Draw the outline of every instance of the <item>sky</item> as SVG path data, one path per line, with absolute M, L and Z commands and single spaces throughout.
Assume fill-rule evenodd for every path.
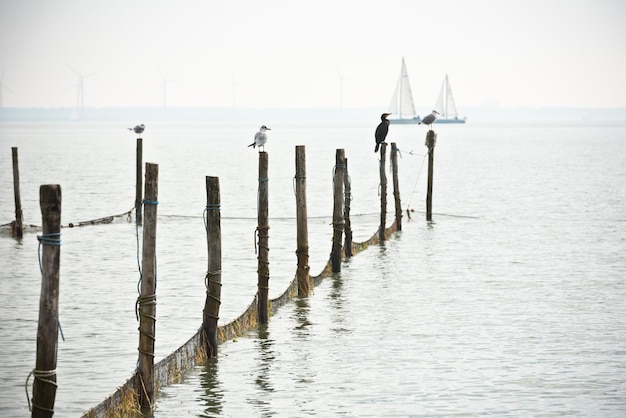
M 82 95 L 84 107 L 169 106 L 265 108 L 388 108 L 403 57 L 406 62 L 417 107 L 434 106 L 444 75 L 448 74 L 458 108 L 466 106 L 603 108 L 626 106 L 626 1 L 622 0 L 331 0 L 175 0 L 0 0 L 0 69 L 2 73 L 2 106 L 7 107 L 75 107 L 80 99 L 79 84 L 82 76 Z

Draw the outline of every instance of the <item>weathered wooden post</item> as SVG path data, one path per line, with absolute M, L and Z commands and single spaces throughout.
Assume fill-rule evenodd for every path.
M 259 152 L 258 203 L 258 224 L 257 228 L 258 242 L 258 309 L 258 319 L 259 323 L 264 324 L 268 322 L 268 307 L 269 301 L 268 297 L 269 289 L 269 221 L 268 198 L 268 155 L 266 151 Z
M 136 217 L 136 221 L 138 225 L 142 225 L 142 159 L 142 138 L 137 138 L 136 153 L 136 198 L 135 203 Z
M 398 174 L 398 162 L 397 158 L 398 154 L 398 150 L 395 142 L 391 142 L 391 155 L 390 155 L 392 170 L 393 192 L 395 204 L 395 220 L 398 232 L 402 230 L 402 210 L 401 206 L 399 185 Z
M 348 161 L 345 157 L 344 191 L 344 253 L 346 257 L 350 257 L 353 255 L 352 246 L 352 234 L 350 217 L 351 199 L 351 182 L 350 177 L 348 171 Z
M 142 263 L 140 295 L 137 300 L 139 320 L 139 343 L 138 380 L 136 389 L 139 396 L 140 405 L 142 409 L 153 408 L 155 399 L 154 368 L 155 329 L 156 313 L 156 234 L 158 195 L 158 164 L 146 163 L 145 186 L 145 199 L 142 203 L 146 206 L 144 212 L 145 216 L 143 230 Z
M 17 147 L 12 147 L 11 152 L 13 163 L 13 194 L 15 197 L 15 219 L 11 227 L 11 236 L 14 238 L 21 238 L 24 236 L 24 232 L 22 214 L 22 199 L 20 196 L 20 169 L 17 158 Z
M 296 251 L 297 259 L 298 297 L 308 297 L 310 289 L 310 270 L 309 263 L 308 230 L 306 191 L 306 162 L 305 145 L 296 146 L 295 164 L 296 174 L 295 172 L 296 206 L 297 230 L 297 249 Z
M 41 255 L 42 282 L 41 287 L 37 339 L 37 350 L 36 367 L 32 372 L 34 379 L 33 388 L 32 417 L 53 417 L 57 385 L 56 370 L 57 361 L 58 321 L 59 275 L 60 257 L 61 191 L 60 185 L 41 185 L 40 190 L 40 204 L 42 215 L 42 234 L 38 239 L 43 247 Z
M 208 265 L 206 277 L 206 297 L 205 306 L 203 312 L 203 326 L 205 334 L 205 346 L 207 357 L 216 357 L 218 351 L 217 328 L 218 328 L 219 310 L 221 302 L 221 289 L 222 285 L 221 280 L 221 228 L 220 197 L 219 178 L 206 176 L 206 183 L 207 202 L 206 209 L 206 223 L 208 258 Z
M 385 241 L 386 216 L 387 204 L 387 179 L 385 170 L 386 158 L 386 148 L 387 144 L 383 141 L 380 148 L 380 162 L 379 166 L 380 180 L 380 188 L 381 208 L 380 217 L 379 236 L 379 240 L 381 243 Z
M 436 142 L 436 133 L 432 130 L 428 130 L 426 138 L 426 145 L 428 148 L 428 178 L 427 183 L 426 206 L 426 217 L 427 221 L 432 221 L 432 204 L 433 182 L 433 171 L 434 153 L 434 149 Z
M 12 237 L 20 239 L 23 238 L 23 217 L 21 203 L 20 188 L 19 175 L 18 152 L 18 147 L 12 147 L 12 155 L 13 175 L 14 187 L 15 209 L 15 220 L 12 226 Z
M 336 149 L 336 161 L 333 182 L 334 205 L 333 206 L 333 241 L 331 253 L 331 267 L 333 273 L 340 272 L 341 268 L 342 236 L 344 227 L 343 210 L 344 199 L 343 196 L 343 185 L 346 167 L 345 160 L 345 153 L 344 149 Z

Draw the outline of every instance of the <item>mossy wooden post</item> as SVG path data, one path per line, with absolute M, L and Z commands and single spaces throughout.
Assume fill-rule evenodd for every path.
M 385 170 L 386 158 L 386 148 L 387 144 L 383 142 L 380 147 L 380 161 L 379 165 L 380 181 L 380 197 L 381 205 L 379 233 L 379 240 L 381 243 L 385 241 L 386 215 L 387 205 L 387 179 Z
M 391 142 L 391 152 L 390 157 L 392 169 L 393 192 L 395 205 L 395 220 L 398 232 L 402 230 L 402 210 L 401 205 L 399 185 L 398 174 L 398 150 L 395 142 Z
M 136 153 L 136 198 L 135 202 L 136 218 L 137 225 L 141 225 L 142 221 L 142 175 L 143 177 L 142 168 L 142 138 L 137 138 Z
M 426 217 L 427 221 L 432 221 L 432 205 L 433 183 L 433 171 L 434 153 L 434 149 L 436 142 L 436 133 L 432 130 L 428 130 L 426 138 L 426 145 L 428 148 L 428 178 L 427 183 L 426 206 Z
M 42 234 L 39 238 L 42 247 L 41 254 L 41 261 L 42 277 L 37 335 L 36 366 L 32 373 L 34 377 L 33 388 L 32 417 L 53 417 L 57 385 L 56 371 L 57 361 L 58 327 L 58 316 L 60 249 L 61 199 L 61 187 L 57 185 L 41 185 L 40 190 L 40 204 L 42 216 Z
M 259 153 L 258 217 L 258 225 L 257 227 L 258 241 L 258 319 L 259 323 L 264 324 L 268 322 L 268 307 L 269 301 L 268 297 L 269 289 L 269 221 L 268 198 L 268 154 L 264 151 Z
M 295 169 L 296 207 L 297 229 L 297 261 L 298 297 L 305 297 L 309 296 L 310 286 L 309 247 L 308 246 L 308 223 L 307 212 L 306 189 L 306 159 L 305 146 L 301 145 L 295 147 Z
M 222 256 L 221 249 L 221 223 L 219 178 L 206 176 L 206 183 L 207 202 L 206 209 L 206 223 L 208 258 L 208 265 L 206 277 L 206 299 L 203 314 L 203 325 L 207 357 L 216 357 L 218 350 L 217 327 L 219 316 L 219 312 L 221 301 L 221 260 Z
M 350 217 L 351 199 L 351 183 L 348 171 L 348 159 L 345 158 L 344 188 L 344 253 L 346 257 L 350 257 L 353 255 L 352 246 L 352 234 Z
M 336 149 L 336 159 L 335 170 L 333 180 L 333 193 L 334 197 L 333 214 L 333 240 L 331 254 L 331 268 L 333 273 L 341 272 L 342 246 L 342 238 L 344 225 L 343 212 L 344 197 L 343 194 L 344 179 L 346 167 L 345 162 L 345 153 L 344 149 Z
M 23 217 L 21 203 L 20 188 L 19 175 L 18 152 L 18 147 L 12 147 L 12 154 L 13 176 L 14 188 L 15 210 L 15 220 L 12 226 L 12 237 L 20 239 L 23 238 Z
M 158 192 L 158 164 L 146 163 L 145 168 L 145 188 L 143 238 L 142 254 L 141 293 L 137 301 L 139 318 L 139 354 L 137 387 L 136 388 L 142 410 L 153 408 L 155 396 L 154 371 L 155 328 L 156 314 L 156 235 Z

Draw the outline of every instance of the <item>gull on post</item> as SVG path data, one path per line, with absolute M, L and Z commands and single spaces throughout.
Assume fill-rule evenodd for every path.
M 428 126 L 432 130 L 431 126 L 435 121 L 439 112 L 435 110 L 433 110 L 432 113 L 424 117 L 419 124 L 424 124 Z
M 261 152 L 261 147 L 263 147 L 263 152 L 264 150 L 264 146 L 267 141 L 268 137 L 266 131 L 271 130 L 271 129 L 264 125 L 262 125 L 257 133 L 256 133 L 254 137 L 254 141 L 252 144 L 248 145 L 248 147 L 252 146 L 254 148 L 259 147 L 259 152 Z
M 139 124 L 141 125 L 137 125 L 133 128 L 128 128 L 128 130 L 130 130 L 139 135 L 144 132 L 145 129 L 145 125 L 143 124 Z

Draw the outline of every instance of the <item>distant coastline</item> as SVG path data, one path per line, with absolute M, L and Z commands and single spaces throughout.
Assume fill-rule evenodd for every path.
M 322 108 L 259 109 L 249 108 L 151 107 L 120 107 L 98 108 L 87 107 L 82 110 L 82 114 L 74 108 L 16 108 L 8 107 L 0 110 L 0 122 L 19 122 L 23 121 L 44 122 L 59 122 L 82 121 L 90 122 L 105 121 L 182 121 L 283 120 L 375 120 L 385 108 L 360 108 L 356 109 Z M 569 108 L 563 107 L 541 108 L 507 108 L 495 106 L 481 106 L 479 107 L 467 107 L 461 117 L 467 117 L 468 124 L 484 122 L 558 121 L 569 122 L 595 122 L 626 121 L 626 107 L 614 108 Z M 422 109 L 417 113 L 426 114 L 431 110 Z

